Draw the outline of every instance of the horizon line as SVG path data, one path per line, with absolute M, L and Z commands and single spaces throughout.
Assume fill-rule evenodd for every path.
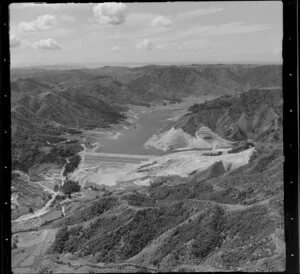
M 56 67 L 73 66 L 85 68 L 89 68 L 89 66 L 93 66 L 94 68 L 107 66 L 110 67 L 116 67 L 141 66 L 158 65 L 162 66 L 175 65 L 282 65 L 282 62 L 255 62 L 251 61 L 247 62 L 242 62 L 159 62 L 131 62 L 133 63 L 127 62 L 109 62 L 97 63 L 99 62 L 91 63 L 93 62 L 87 63 L 69 63 L 47 64 L 26 64 L 10 65 L 10 69 L 23 68 L 29 68 Z

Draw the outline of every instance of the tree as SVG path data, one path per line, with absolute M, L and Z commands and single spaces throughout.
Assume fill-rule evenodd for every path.
M 34 212 L 33 208 L 31 207 L 29 207 L 29 213 L 33 214 Z
M 65 167 L 63 174 L 65 176 L 69 173 L 73 172 L 78 166 L 81 160 L 81 159 L 80 155 L 76 155 L 72 157 L 71 157 L 69 161 L 70 162 L 66 164 Z
M 79 184 L 77 184 L 79 183 L 74 181 L 68 180 L 67 180 L 61 188 L 62 192 L 66 195 L 70 195 L 70 194 L 75 192 L 79 192 L 81 188 Z
M 53 246 L 53 252 L 56 253 L 60 253 L 62 252 L 66 242 L 67 241 L 69 237 L 68 229 L 66 226 L 62 228 L 57 232 Z

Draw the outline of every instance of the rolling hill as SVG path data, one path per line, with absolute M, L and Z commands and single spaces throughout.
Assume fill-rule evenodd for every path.
M 75 86 L 82 79 L 67 73 L 64 81 L 55 84 L 54 75 L 47 77 L 47 72 L 36 73 L 34 82 L 22 79 L 32 90 L 18 89 L 18 78 L 13 93 L 22 92 L 23 96 L 16 96 L 13 103 L 13 117 L 14 135 L 21 139 L 23 127 L 34 136 L 46 132 L 48 139 L 41 137 L 34 149 L 28 147 L 20 152 L 19 167 L 24 162 L 28 163 L 23 169 L 39 161 L 61 161 L 79 151 L 78 144 L 62 143 L 57 136 L 69 130 L 81 130 L 95 126 L 108 126 L 123 119 L 121 102 L 125 99 L 128 108 L 132 103 L 125 95 L 115 98 L 114 92 L 136 94 L 134 99 L 146 103 L 145 98 L 151 102 L 168 98 L 181 98 L 182 94 L 203 94 L 204 90 L 194 88 L 202 82 L 202 89 L 206 85 L 222 93 L 221 97 L 204 103 L 191 106 L 185 114 L 162 130 L 156 141 L 171 149 L 194 144 L 195 139 L 211 149 L 216 141 L 233 147 L 225 157 L 238 158 L 240 152 L 252 150 L 248 161 L 231 169 L 223 160 L 213 161 L 203 170 L 199 162 L 186 156 L 187 166 L 190 159 L 194 161 L 186 175 L 170 175 L 169 169 L 175 162 L 167 159 L 168 155 L 162 156 L 151 164 L 140 166 L 137 172 L 144 170 L 153 171 L 150 184 L 140 187 L 110 190 L 103 189 L 89 190 L 96 195 L 72 201 L 66 207 L 67 215 L 49 223 L 41 224 L 42 235 L 53 235 L 53 242 L 46 242 L 47 252 L 34 262 L 34 268 L 40 273 L 63 272 L 74 273 L 140 272 L 187 271 L 191 272 L 212 271 L 279 272 L 285 269 L 284 217 L 283 194 L 282 102 L 282 90 L 274 87 L 280 84 L 277 67 L 221 66 L 190 66 L 181 68 L 152 66 L 131 69 L 115 68 L 105 68 L 83 71 L 89 75 L 86 88 Z M 41 154 L 38 146 L 47 141 L 53 142 L 53 147 L 47 155 Z M 13 251 L 16 258 L 23 251 L 21 246 Z M 205 156 L 210 160 L 220 155 L 212 153 Z M 234 88 L 246 90 L 237 94 L 233 93 Z M 53 208 L 59 205 L 59 200 L 54 202 Z M 161 94 L 151 100 L 155 93 Z M 176 152 L 171 156 L 176 159 Z
M 165 130 L 166 132 L 172 128 L 180 128 L 185 132 L 195 137 L 196 132 L 201 126 L 205 125 L 217 134 L 228 140 L 236 141 L 250 139 L 257 141 L 276 141 L 281 140 L 282 132 L 282 121 L 283 123 L 282 112 L 283 103 L 282 96 L 282 88 L 276 88 L 274 89 L 252 89 L 247 92 L 242 93 L 238 95 L 226 95 L 202 104 L 195 104 L 189 108 L 189 111 L 177 121 L 170 124 Z
M 24 162 L 24 155 L 31 153 L 47 142 L 56 143 L 64 140 L 57 137 L 68 132 L 79 132 L 83 129 L 89 129 L 98 127 L 108 127 L 112 124 L 119 123 L 125 119 L 124 112 L 129 109 L 131 105 L 149 106 L 160 101 L 178 102 L 186 96 L 192 95 L 197 96 L 210 94 L 214 95 L 233 94 L 254 87 L 272 87 L 281 85 L 281 66 L 277 65 L 264 66 L 242 65 L 203 65 L 181 66 L 160 66 L 153 65 L 142 67 L 133 68 L 119 67 L 106 67 L 95 69 L 80 69 L 58 70 L 34 69 L 11 69 L 11 83 L 13 155 L 13 163 L 16 168 L 27 170 L 20 162 Z M 179 128 L 183 122 L 183 130 L 189 132 L 200 123 L 194 112 L 177 123 Z M 241 131 L 248 123 L 248 117 L 246 113 L 240 115 L 240 120 L 228 134 L 222 134 L 227 137 L 231 135 L 242 135 Z M 276 107 L 268 112 L 262 107 L 260 111 L 261 120 L 256 123 L 262 123 L 263 118 L 271 119 L 276 115 Z M 222 108 L 223 124 L 222 131 L 236 113 L 225 113 L 225 108 Z M 34 164 L 36 160 L 26 158 L 28 167 Z M 215 125 L 207 124 L 213 131 Z M 191 111 L 196 112 L 196 105 Z M 45 156 L 39 155 L 37 159 Z M 186 119 L 190 120 L 186 123 Z

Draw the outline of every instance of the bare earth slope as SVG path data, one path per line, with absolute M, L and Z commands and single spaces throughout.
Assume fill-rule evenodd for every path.
M 259 140 L 274 139 L 279 140 L 282 133 L 282 91 L 280 87 L 276 89 L 252 89 L 237 96 L 226 95 L 203 104 L 196 104 L 190 107 L 189 112 L 178 120 L 170 125 L 166 130 L 172 127 L 177 128 L 181 128 L 190 135 L 195 135 L 196 131 L 203 125 L 208 126 L 212 131 L 225 138 L 231 140 L 243 140 L 248 139 Z

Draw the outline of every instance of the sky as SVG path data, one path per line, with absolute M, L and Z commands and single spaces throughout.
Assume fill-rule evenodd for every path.
M 12 67 L 21 66 L 79 64 L 98 64 L 173 63 L 282 63 L 282 38 L 283 34 L 282 7 L 281 1 L 217 2 L 178 2 L 124 3 L 116 2 L 81 4 L 45 4 L 19 3 L 10 5 L 10 45 L 11 63 Z

